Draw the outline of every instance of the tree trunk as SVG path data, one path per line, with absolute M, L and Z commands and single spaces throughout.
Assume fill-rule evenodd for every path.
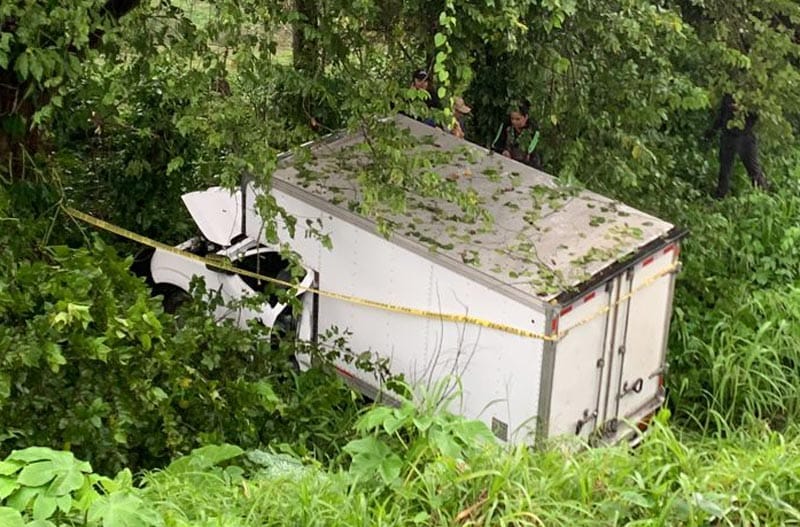
M 319 6 L 317 0 L 295 0 L 295 8 L 300 16 L 298 21 L 294 23 L 293 32 L 293 64 L 295 69 L 304 71 L 312 75 L 320 69 L 320 52 L 316 34 L 319 29 Z

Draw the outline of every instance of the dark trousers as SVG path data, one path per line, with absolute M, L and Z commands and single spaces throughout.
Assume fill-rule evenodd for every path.
M 737 153 L 741 159 L 754 186 L 766 188 L 768 184 L 759 163 L 757 143 L 754 133 L 748 133 L 737 135 L 722 133 L 720 141 L 719 158 L 720 166 L 716 196 L 720 198 L 725 196 L 730 189 L 730 182 L 733 166 Z

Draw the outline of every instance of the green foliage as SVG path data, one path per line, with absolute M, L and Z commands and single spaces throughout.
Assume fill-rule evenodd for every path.
M 5 86 L 4 90 L 14 87 L 14 94 L 3 92 L 4 96 L 10 95 L 15 104 L 2 118 L 3 129 L 14 119 L 21 120 L 22 129 L 47 123 L 55 108 L 62 107 L 64 94 L 72 82 L 79 78 L 82 71 L 82 60 L 86 60 L 93 33 L 106 27 L 106 21 L 101 9 L 104 3 L 100 0 L 81 0 L 66 6 L 54 6 L 45 1 L 5 3 L 0 8 L 0 20 L 3 28 L 0 34 L 0 70 L 4 81 L 13 82 L 13 86 Z M 39 107 L 34 115 L 26 115 L 21 111 L 28 98 L 34 98 Z
M 212 470 L 196 474 L 172 475 L 169 471 L 147 475 L 143 491 L 146 502 L 154 503 L 162 516 L 177 525 L 216 524 L 251 526 L 296 524 L 309 525 L 353 525 L 357 524 L 406 525 L 559 525 L 567 522 L 574 525 L 645 525 L 790 524 L 800 518 L 797 493 L 800 445 L 796 432 L 784 437 L 770 431 L 751 429 L 724 440 L 677 435 L 666 426 L 667 414 L 660 415 L 646 441 L 634 451 L 625 446 L 573 451 L 567 448 L 538 451 L 522 448 L 505 449 L 488 443 L 462 451 L 463 457 L 453 458 L 439 452 L 427 437 L 425 451 L 438 454 L 419 458 L 398 454 L 399 461 L 387 468 L 403 475 L 402 485 L 376 485 L 381 479 L 376 466 L 371 474 L 362 474 L 353 466 L 349 472 L 313 470 L 254 473 L 242 481 L 227 481 Z M 359 438 L 356 449 L 371 452 L 373 458 L 388 445 L 376 448 L 376 435 L 368 434 Z M 379 426 L 392 423 L 392 410 L 381 415 L 366 413 Z M 419 413 L 414 418 L 436 422 L 436 415 Z
M 142 499 L 133 494 L 116 492 L 107 497 L 99 497 L 92 505 L 87 514 L 87 521 L 89 525 L 96 524 L 105 527 L 162 527 L 164 523 L 156 512 L 145 505 Z
M 431 407 L 413 403 L 409 400 L 403 400 L 399 408 L 379 407 L 368 410 L 354 426 L 362 434 L 371 434 L 350 442 L 342 449 L 352 457 L 350 472 L 357 478 L 372 481 L 377 477 L 386 485 L 395 486 L 411 475 L 403 470 L 411 466 L 418 470 L 427 463 L 445 458 L 455 460 L 464 458 L 491 441 L 493 437 L 485 424 L 479 421 L 468 421 L 444 412 L 433 412 Z
M 181 474 L 192 471 L 203 471 L 221 463 L 241 456 L 244 452 L 242 449 L 234 445 L 208 445 L 203 447 L 193 450 L 191 454 L 177 459 L 168 466 L 166 470 L 173 474 Z
M 774 0 L 748 2 L 515 0 L 499 3 L 322 1 L 313 21 L 286 9 L 283 1 L 144 2 L 120 21 L 109 18 L 96 0 L 59 7 L 43 1 L 3 3 L 0 9 L 0 84 L 2 127 L 0 165 L 13 179 L 43 177 L 58 184 L 56 189 L 32 186 L 0 191 L 0 452 L 37 444 L 73 450 L 105 472 L 165 465 L 176 455 L 203 444 L 233 442 L 246 447 L 270 445 L 305 459 L 330 460 L 331 471 L 308 470 L 294 456 L 290 474 L 273 469 L 245 479 L 247 465 L 236 446 L 208 446 L 147 477 L 144 492 L 133 488 L 130 473 L 99 480 L 68 453 L 33 450 L 39 458 L 0 464 L 0 525 L 46 525 L 54 516 L 74 524 L 168 525 L 548 524 L 786 524 L 799 521 L 797 421 L 800 401 L 796 380 L 800 264 L 795 136 L 800 108 L 796 3 Z M 624 447 L 596 450 L 504 451 L 483 442 L 486 428 L 409 404 L 366 411 L 354 427 L 358 399 L 320 367 L 298 375 L 287 367 L 291 348 L 273 349 L 262 327 L 246 332 L 210 319 L 202 302 L 192 303 L 175 319 L 166 314 L 110 246 L 63 230 L 62 218 L 48 226 L 57 198 L 165 241 L 180 241 L 192 227 L 179 202 L 180 194 L 210 184 L 236 185 L 244 172 L 267 185 L 279 152 L 340 126 L 366 133 L 372 163 L 359 172 L 363 212 L 403 211 L 409 195 L 444 195 L 475 215 L 477 198 L 458 194 L 379 119 L 398 110 L 425 114 L 423 102 L 408 91 L 408 73 L 423 64 L 431 70 L 445 101 L 462 92 L 474 110 L 467 136 L 488 144 L 511 105 L 527 98 L 542 127 L 541 150 L 546 167 L 571 185 L 577 181 L 688 228 L 670 346 L 669 399 L 679 425 L 705 431 L 707 437 L 681 436 L 661 419 L 644 445 L 633 453 Z M 751 193 L 737 172 L 734 198 L 714 204 L 706 198 L 716 167 L 711 150 L 698 142 L 722 93 L 734 92 L 743 112 L 757 110 L 767 175 L 779 191 L 771 195 Z M 315 67 L 292 69 L 285 64 L 286 24 L 303 28 Z M 9 145 L 26 139 L 30 153 L 21 165 Z M 261 208 L 269 222 L 279 211 L 267 200 Z M 198 283 L 197 299 L 216 300 Z M 96 496 L 86 489 L 89 481 L 103 487 Z M 447 125 L 449 108 L 433 115 Z
M 771 427 L 780 428 L 800 416 L 799 396 L 794 372 L 800 358 L 797 353 L 798 292 L 796 286 L 800 273 L 800 256 L 797 252 L 796 219 L 800 203 L 791 187 L 774 195 L 748 194 L 721 203 L 685 209 L 684 223 L 693 230 L 684 247 L 684 270 L 678 281 L 675 315 L 673 322 L 670 384 L 672 405 L 679 419 L 708 430 L 726 431 L 728 426 L 740 425 L 754 418 L 766 421 Z
M 140 490 L 134 487 L 131 472 L 125 469 L 113 479 L 94 474 L 89 463 L 75 459 L 72 453 L 39 447 L 32 447 L 14 451 L 0 463 L 0 520 L 3 526 L 46 527 L 62 526 L 145 527 L 163 527 L 165 523 L 160 513 L 144 499 Z M 218 463 L 242 453 L 240 449 L 226 445 L 213 445 L 196 450 L 175 462 L 200 469 L 210 470 Z
M 298 451 L 323 457 L 336 455 L 359 406 L 347 387 L 322 371 L 326 363 L 301 374 L 293 371 L 289 358 L 294 346 L 274 347 L 263 325 L 243 330 L 229 323 L 219 324 L 209 316 L 205 301 L 192 302 L 178 320 L 164 313 L 159 298 L 152 298 L 143 281 L 129 273 L 130 258 L 122 259 L 96 237 L 86 249 L 41 246 L 39 224 L 29 218 L 26 224 L 6 218 L 9 228 L 0 232 L 4 247 L 0 277 L 0 421 L 0 452 L 36 444 L 72 450 L 107 473 L 128 465 L 135 469 L 165 464 L 171 457 L 203 443 L 230 441 L 251 446 L 292 441 Z M 209 296 L 198 283 L 198 300 Z

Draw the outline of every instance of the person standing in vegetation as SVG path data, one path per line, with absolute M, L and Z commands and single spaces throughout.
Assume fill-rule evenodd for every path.
M 493 144 L 493 148 L 506 156 L 534 167 L 541 170 L 541 159 L 536 149 L 540 135 L 538 124 L 529 116 L 529 105 L 523 102 L 510 111 L 508 124 L 501 128 Z
M 418 69 L 413 72 L 412 77 L 411 88 L 413 89 L 422 91 L 426 93 L 425 103 L 429 110 L 441 109 L 441 102 L 438 96 L 437 91 L 433 85 L 428 73 L 426 69 Z M 432 117 L 428 117 L 420 120 L 431 126 L 435 126 L 435 122 Z
M 715 195 L 716 199 L 723 199 L 730 189 L 730 182 L 733 164 L 737 155 L 740 157 L 754 186 L 764 189 L 768 189 L 768 183 L 760 165 L 756 137 L 753 129 L 758 119 L 757 113 L 751 111 L 745 115 L 743 128 L 731 126 L 731 121 L 735 118 L 738 108 L 734 98 L 730 93 L 723 95 L 718 115 L 712 126 L 706 133 L 706 138 L 710 139 L 716 131 L 721 129 L 719 152 L 719 168 L 718 183 Z
M 467 115 L 471 112 L 471 108 L 466 104 L 461 96 L 455 98 L 453 107 L 454 113 L 454 124 L 450 132 L 457 137 L 464 138 L 465 134 L 465 123 Z

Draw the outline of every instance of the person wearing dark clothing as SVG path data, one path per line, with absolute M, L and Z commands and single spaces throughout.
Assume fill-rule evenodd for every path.
M 540 136 L 538 124 L 530 117 L 528 105 L 523 103 L 509 113 L 509 123 L 501 127 L 493 144 L 494 149 L 506 156 L 534 167 L 541 170 L 541 159 L 536 149 Z
M 441 103 L 436 90 L 433 85 L 428 73 L 425 69 L 418 69 L 413 72 L 411 88 L 427 91 L 429 96 L 425 101 L 426 104 L 429 109 L 441 109 Z
M 428 73 L 425 69 L 418 69 L 413 72 L 412 77 L 411 88 L 426 92 L 425 104 L 429 110 L 441 109 L 441 102 L 438 96 L 437 91 L 433 85 Z M 420 120 L 431 126 L 436 126 L 435 121 L 431 116 Z
M 730 191 L 730 180 L 734 162 L 737 155 L 741 158 L 751 180 L 755 186 L 764 189 L 768 188 L 768 183 L 760 165 L 756 137 L 753 129 L 758 119 L 757 114 L 749 111 L 745 117 L 744 128 L 730 128 L 729 123 L 735 116 L 737 109 L 736 102 L 731 94 L 725 94 L 722 99 L 718 115 L 711 129 L 709 129 L 706 135 L 709 139 L 717 130 L 721 130 L 719 150 L 719 168 L 718 183 L 715 195 L 718 199 L 722 198 Z

